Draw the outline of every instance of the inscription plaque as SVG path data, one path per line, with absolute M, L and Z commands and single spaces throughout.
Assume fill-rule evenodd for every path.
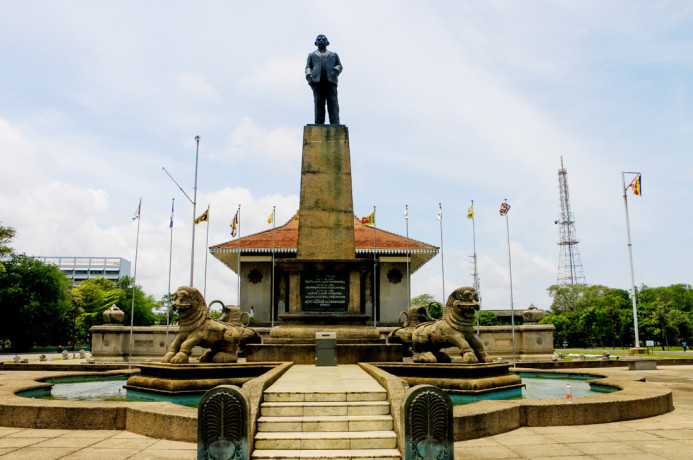
M 312 312 L 339 313 L 343 313 L 348 311 L 349 303 L 349 275 L 348 271 L 307 271 L 302 273 L 301 280 L 301 297 L 302 311 Z

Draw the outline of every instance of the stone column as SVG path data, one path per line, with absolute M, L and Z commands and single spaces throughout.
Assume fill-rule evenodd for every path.
M 342 125 L 307 125 L 304 129 L 301 181 L 297 259 L 355 259 L 354 228 L 354 221 L 348 128 Z

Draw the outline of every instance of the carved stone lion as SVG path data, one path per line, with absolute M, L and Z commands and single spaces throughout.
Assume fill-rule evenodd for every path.
M 236 362 L 238 357 L 237 353 L 240 339 L 240 334 L 237 329 L 223 322 L 211 319 L 204 297 L 195 287 L 182 286 L 175 292 L 172 307 L 180 315 L 180 326 L 179 333 L 171 344 L 170 349 L 162 359 L 162 363 L 183 364 L 188 363 L 190 354 L 195 346 L 199 346 L 210 349 L 201 356 L 199 361 L 221 363 Z
M 228 324 L 236 328 L 240 332 L 239 355 L 244 356 L 246 344 L 260 343 L 262 342 L 260 334 L 254 329 L 247 326 L 250 324 L 250 317 L 247 312 L 243 312 L 239 307 L 231 305 L 226 305 L 220 300 L 214 300 L 209 304 L 210 308 L 213 304 L 218 303 L 222 305 L 222 314 L 220 321 Z
M 404 351 L 403 349 L 404 356 L 412 356 L 411 348 L 412 344 L 412 336 L 415 329 L 421 324 L 427 321 L 429 318 L 427 311 L 427 307 L 424 305 L 415 305 L 410 307 L 407 312 L 402 312 L 400 316 L 400 324 L 402 327 L 396 329 L 389 334 L 387 338 L 387 343 L 391 344 L 395 344 L 399 343 L 403 345 Z
M 490 362 L 491 360 L 484 350 L 483 346 L 474 333 L 473 326 L 474 313 L 479 309 L 479 296 L 473 287 L 460 287 L 450 295 L 444 308 L 443 316 L 440 320 L 421 324 L 414 331 L 412 337 L 413 358 L 415 362 L 451 362 L 450 356 L 439 350 L 450 347 L 458 347 L 464 363 Z

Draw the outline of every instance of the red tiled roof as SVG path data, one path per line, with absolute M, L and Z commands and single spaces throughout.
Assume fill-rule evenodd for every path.
M 291 253 L 295 254 L 297 249 L 298 231 L 299 222 L 293 217 L 288 222 L 281 226 L 246 236 L 240 238 L 240 251 L 242 255 L 279 253 L 279 257 L 287 257 L 280 254 Z M 395 254 L 401 256 L 407 256 L 407 238 L 402 236 L 376 227 L 375 231 L 376 241 L 376 254 L 380 255 Z M 439 248 L 410 238 L 408 244 L 410 259 L 409 269 L 411 274 L 437 254 Z M 236 273 L 238 265 L 239 238 L 230 241 L 209 247 L 212 254 Z M 356 215 L 354 219 L 355 247 L 357 255 L 373 253 L 373 228 L 363 225 Z
M 245 249 L 266 249 L 271 250 L 273 247 L 277 249 L 296 249 L 298 237 L 298 221 L 293 218 L 286 223 L 273 230 L 267 230 L 246 236 L 240 238 L 241 251 Z M 400 235 L 382 229 L 376 228 L 375 246 L 377 250 L 397 250 L 407 251 L 407 239 Z M 364 226 L 356 216 L 354 220 L 355 246 L 356 250 L 372 250 L 374 246 L 373 227 Z M 408 243 L 409 251 L 423 250 L 437 253 L 438 247 L 421 242 L 410 238 Z M 237 239 L 209 247 L 212 252 L 218 249 L 238 249 L 240 241 Z M 274 234 L 274 245 L 273 242 L 273 232 Z

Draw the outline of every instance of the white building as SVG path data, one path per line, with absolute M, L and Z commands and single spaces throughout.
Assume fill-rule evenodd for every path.
M 114 282 L 125 276 L 130 276 L 131 262 L 123 258 L 113 257 L 45 257 L 35 256 L 34 259 L 39 260 L 47 264 L 56 265 L 68 278 L 72 280 L 73 286 L 89 279 L 101 278 L 105 278 Z

